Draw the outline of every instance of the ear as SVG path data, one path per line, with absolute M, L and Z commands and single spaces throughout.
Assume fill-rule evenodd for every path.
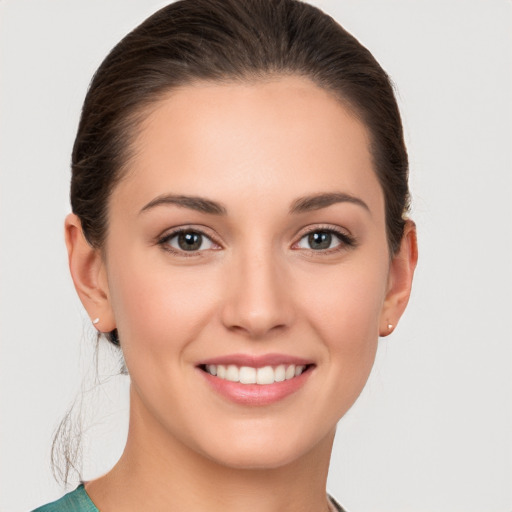
M 392 333 L 406 307 L 410 296 L 413 277 L 417 262 L 418 255 L 416 227 L 413 221 L 407 220 L 404 228 L 404 232 L 399 250 L 393 257 L 390 264 L 387 292 L 380 318 L 380 336 L 386 336 Z
M 83 305 L 96 328 L 101 332 L 110 332 L 116 328 L 114 317 L 110 302 L 107 276 L 103 256 L 100 249 L 93 248 L 87 241 L 84 236 L 80 220 L 75 214 L 69 214 L 65 221 L 65 238 L 68 254 L 69 267 L 75 288 Z

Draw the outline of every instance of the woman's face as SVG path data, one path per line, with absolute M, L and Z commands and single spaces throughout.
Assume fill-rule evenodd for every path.
M 198 84 L 173 91 L 149 112 L 135 140 L 136 155 L 110 198 L 104 268 L 108 283 L 107 295 L 132 382 L 132 418 L 150 438 L 152 433 L 230 467 L 276 467 L 291 462 L 321 445 L 330 444 L 337 420 L 350 408 L 364 386 L 373 363 L 379 331 L 390 321 L 387 307 L 390 261 L 386 236 L 383 193 L 373 169 L 366 128 L 332 96 L 305 79 L 289 77 L 248 84 Z

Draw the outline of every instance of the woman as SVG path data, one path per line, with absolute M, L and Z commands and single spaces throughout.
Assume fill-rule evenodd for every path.
M 374 360 L 378 337 L 390 335 L 406 307 L 417 257 L 415 225 L 405 217 L 408 208 L 407 159 L 399 114 L 388 77 L 366 49 L 320 10 L 293 0 L 182 0 L 160 10 L 122 40 L 99 67 L 87 94 L 73 152 L 71 193 L 72 213 L 66 218 L 66 239 L 73 282 L 93 325 L 122 351 L 131 380 L 129 436 L 122 457 L 110 472 L 38 511 L 176 510 L 313 511 L 342 510 L 326 493 L 327 472 L 336 425 L 362 391 Z

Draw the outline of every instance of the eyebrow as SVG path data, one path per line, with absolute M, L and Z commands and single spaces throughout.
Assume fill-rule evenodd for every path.
M 227 215 L 227 208 L 220 203 L 212 200 L 197 196 L 180 195 L 170 194 L 164 194 L 152 200 L 141 209 L 140 214 L 161 205 L 173 205 L 198 211 L 204 213 L 216 215 Z M 369 212 L 370 210 L 366 203 L 359 198 L 346 193 L 338 192 L 333 193 L 321 193 L 302 197 L 295 200 L 292 204 L 289 211 L 290 214 L 297 214 L 322 209 L 337 203 L 350 203 L 360 206 Z
M 289 212 L 292 214 L 302 213 L 315 210 L 322 209 L 337 203 L 351 203 L 359 206 L 371 213 L 367 204 L 359 198 L 346 193 L 338 192 L 332 193 L 321 193 L 299 198 L 293 202 Z
M 140 213 L 144 212 L 161 205 L 173 205 L 198 211 L 204 213 L 216 215 L 227 215 L 227 209 L 222 204 L 205 198 L 194 196 L 167 194 L 156 197 L 142 208 Z

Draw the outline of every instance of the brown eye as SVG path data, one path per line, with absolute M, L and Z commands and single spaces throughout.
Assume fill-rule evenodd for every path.
M 199 250 L 202 244 L 202 237 L 199 233 L 195 233 L 191 232 L 192 233 L 180 233 L 177 238 L 178 245 L 182 250 L 189 251 Z
M 318 250 L 327 249 L 331 247 L 332 239 L 333 237 L 331 233 L 323 231 L 319 232 L 315 232 L 308 235 L 308 243 L 311 249 Z
M 357 240 L 351 235 L 335 228 L 319 227 L 317 229 L 313 229 L 305 233 L 294 246 L 295 249 L 304 249 L 322 254 L 330 254 L 334 252 L 346 250 L 357 246 Z
M 341 245 L 342 242 L 339 235 L 330 231 L 324 230 L 318 230 L 309 233 L 302 237 L 298 244 L 299 248 L 314 250 L 325 250 L 333 248 L 337 246 Z
M 214 243 L 205 235 L 196 231 L 183 231 L 169 235 L 163 242 L 176 251 L 192 252 L 214 248 Z

